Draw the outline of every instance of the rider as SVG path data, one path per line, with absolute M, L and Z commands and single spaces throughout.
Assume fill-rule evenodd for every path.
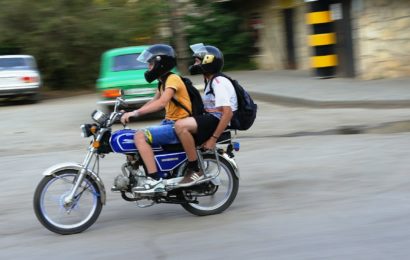
M 224 62 L 223 54 L 218 48 L 209 45 L 205 46 L 201 43 L 191 46 L 195 60 L 194 64 L 189 68 L 191 75 L 202 74 L 206 84 L 203 98 L 206 114 L 186 118 L 177 121 L 175 125 L 175 130 L 182 144 L 187 155 L 188 160 L 187 171 L 183 179 L 179 182 L 178 186 L 183 187 L 192 185 L 204 178 L 204 174 L 199 166 L 197 157 L 195 144 L 202 145 L 204 149 L 214 149 L 217 140 L 227 127 L 233 115 L 233 111 L 236 111 L 238 106 L 235 90 L 231 82 L 225 77 L 219 75 L 222 70 Z M 209 85 L 212 78 L 212 86 Z
M 189 116 L 188 112 L 180 106 L 177 106 L 171 99 L 173 98 L 179 101 L 184 107 L 191 109 L 191 102 L 185 85 L 180 77 L 169 72 L 176 66 L 176 57 L 174 49 L 171 46 L 162 44 L 156 44 L 145 50 L 137 59 L 142 62 L 148 63 L 148 69 L 144 74 L 147 82 L 151 83 L 156 79 L 160 82 L 160 86 L 155 95 L 154 98 L 140 108 L 131 112 L 124 113 L 120 120 L 124 124 L 128 122 L 130 117 L 137 117 L 159 111 L 165 107 L 165 118 L 160 125 L 148 127 L 137 131 L 134 137 L 134 141 L 145 164 L 148 176 L 144 184 L 133 189 L 140 191 L 144 191 L 148 192 L 160 190 L 164 187 L 156 166 L 152 145 L 158 145 L 180 143 L 175 133 L 174 126 L 175 121 Z

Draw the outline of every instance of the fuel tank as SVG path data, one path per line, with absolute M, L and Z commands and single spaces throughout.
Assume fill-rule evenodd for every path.
M 123 129 L 115 132 L 111 135 L 110 141 L 110 145 L 112 149 L 115 153 L 136 153 L 137 151 L 137 147 L 135 146 L 134 137 L 136 130 L 130 129 Z M 160 146 L 154 146 L 152 147 L 154 152 L 159 152 L 165 150 Z
M 182 164 L 187 158 L 185 153 L 180 145 L 181 144 L 177 144 L 178 147 L 172 146 L 167 146 L 163 147 L 159 146 L 152 146 L 155 156 L 155 160 L 159 171 L 162 172 L 169 171 L 173 170 Z M 124 129 L 114 132 L 111 136 L 110 141 L 110 145 L 114 153 L 119 153 L 126 154 L 131 153 L 135 153 L 138 151 L 135 145 L 134 141 L 134 137 L 136 130 L 128 129 Z

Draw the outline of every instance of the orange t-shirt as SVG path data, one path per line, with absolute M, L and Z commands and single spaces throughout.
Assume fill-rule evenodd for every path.
M 165 88 L 171 88 L 175 90 L 175 93 L 173 97 L 175 99 L 186 107 L 192 113 L 192 108 L 190 98 L 184 83 L 178 75 L 172 74 L 168 76 L 168 77 L 165 83 Z M 186 110 L 181 107 L 177 105 L 171 100 L 165 107 L 166 114 L 164 119 L 172 120 L 176 121 L 176 120 L 184 118 L 189 116 L 189 114 Z M 163 91 L 163 87 L 161 85 L 161 95 Z

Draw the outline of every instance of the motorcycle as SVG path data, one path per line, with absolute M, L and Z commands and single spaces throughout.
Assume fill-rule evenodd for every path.
M 61 163 L 50 167 L 45 172 L 35 191 L 33 202 L 35 214 L 41 224 L 50 231 L 63 235 L 83 232 L 91 226 L 98 218 L 106 201 L 106 191 L 99 173 L 99 160 L 111 152 L 125 154 L 125 162 L 121 167 L 121 172 L 114 180 L 112 191 L 120 193 L 123 199 L 130 202 L 135 202 L 140 209 L 162 203 L 179 204 L 186 210 L 194 215 L 203 216 L 221 213 L 232 204 L 237 194 L 239 185 L 239 170 L 234 158 L 234 151 L 239 151 L 239 142 L 232 142 L 231 131 L 225 131 L 218 140 L 216 148 L 212 150 L 202 150 L 199 146 L 197 150 L 198 160 L 206 178 L 188 187 L 179 187 L 178 183 L 183 177 L 187 167 L 187 158 L 181 144 L 157 146 L 153 148 L 156 163 L 163 180 L 164 189 L 147 192 L 136 188 L 144 183 L 146 176 L 145 166 L 133 139 L 136 130 L 128 129 L 125 124 L 123 129 L 112 132 L 112 127 L 121 117 L 122 113 L 119 108 L 128 106 L 122 97 L 117 97 L 113 111 L 108 115 L 96 109 L 92 114 L 93 123 L 81 125 L 83 137 L 92 137 L 88 151 L 82 163 Z

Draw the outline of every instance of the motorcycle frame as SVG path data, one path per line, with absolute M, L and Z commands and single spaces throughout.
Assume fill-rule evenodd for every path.
M 71 190 L 69 194 L 65 198 L 64 202 L 68 204 L 72 203 L 74 196 L 84 179 L 86 175 L 90 176 L 92 180 L 96 183 L 99 189 L 101 202 L 104 206 L 106 203 L 106 192 L 104 184 L 99 176 L 99 158 L 97 153 L 97 149 L 91 144 L 85 157 L 82 164 L 74 162 L 70 162 L 62 163 L 52 166 L 45 171 L 42 175 L 47 176 L 54 175 L 54 177 L 59 177 L 53 174 L 57 172 L 64 170 L 74 170 L 79 172 L 78 177 Z M 238 167 L 235 160 L 231 158 L 224 151 L 221 155 L 216 148 L 212 151 L 208 151 L 204 153 L 214 153 L 217 162 L 218 168 L 218 176 L 220 171 L 220 161 L 219 157 L 222 156 L 232 167 L 237 178 L 239 179 L 240 175 Z M 200 167 L 204 170 L 203 152 L 197 148 L 197 153 L 200 164 Z M 103 135 L 109 129 L 101 129 L 94 142 L 96 141 L 100 141 Z M 93 160 L 95 158 L 94 166 L 90 170 L 90 165 Z M 97 164 L 97 171 L 93 170 Z

